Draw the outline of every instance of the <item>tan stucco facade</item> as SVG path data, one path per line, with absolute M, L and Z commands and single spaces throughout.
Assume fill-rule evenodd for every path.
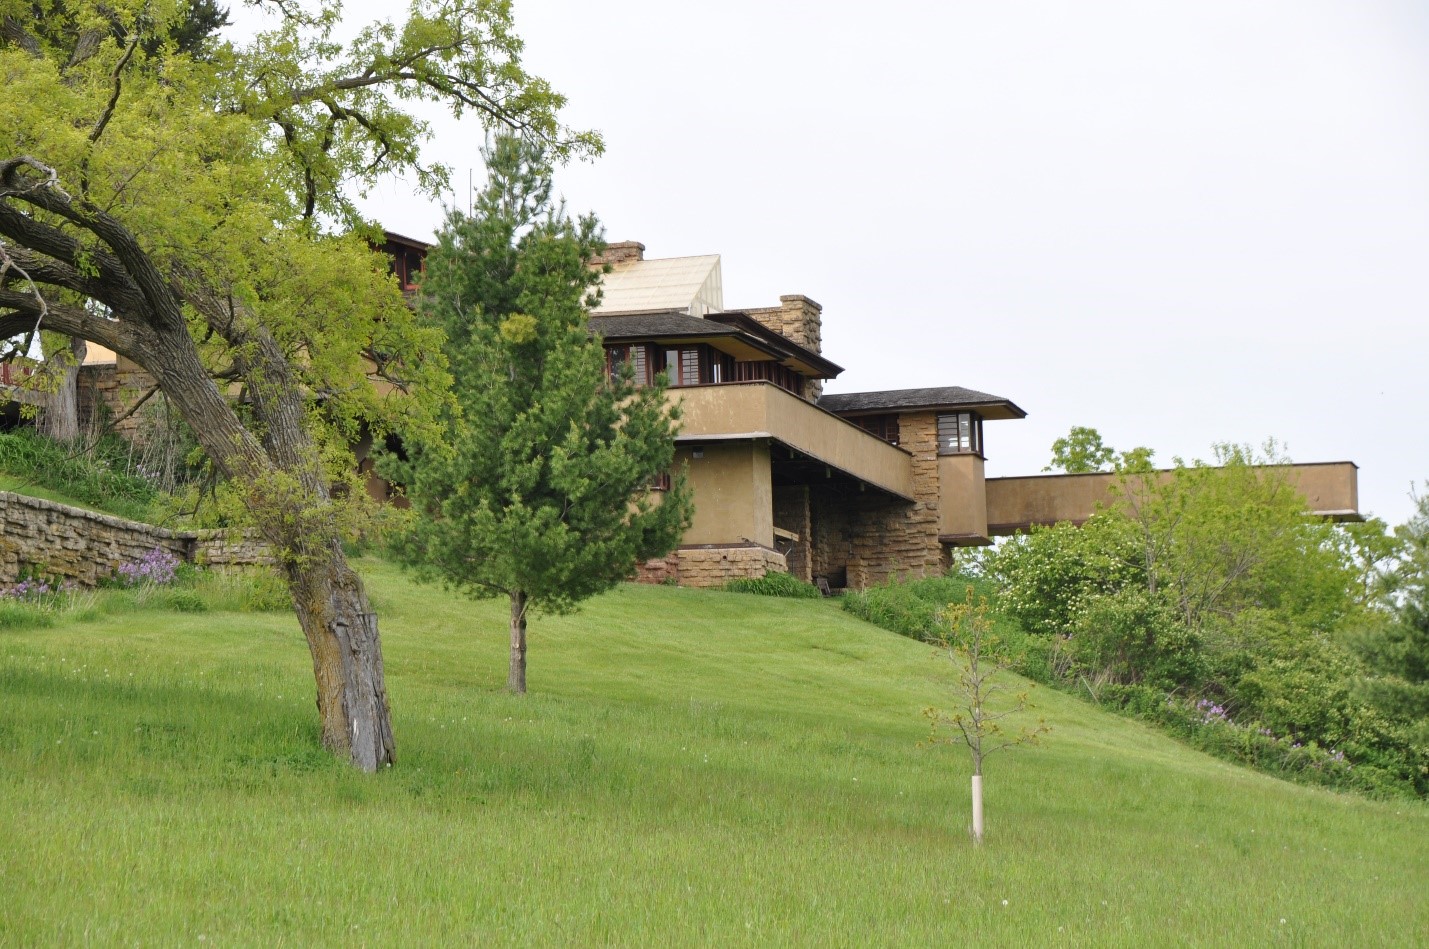
M 988 537 L 988 530 L 985 467 L 983 458 L 978 454 L 942 455 L 938 460 L 938 485 L 939 491 L 940 537 L 950 544 L 973 545 L 985 543 Z
M 1046 475 L 989 479 L 986 483 L 986 519 L 991 536 L 1004 536 L 1033 526 L 1064 522 L 1082 523 L 1100 506 L 1111 502 L 1118 476 L 1110 473 Z M 1263 469 L 1272 474 L 1283 474 L 1297 491 L 1304 496 L 1310 511 L 1321 516 L 1345 520 L 1358 520 L 1357 467 L 1351 461 L 1276 466 Z M 1159 471 L 1156 476 L 1164 480 L 1172 475 L 1170 471 Z
M 768 442 L 752 441 L 722 441 L 696 446 L 683 445 L 676 450 L 676 470 L 685 470 L 696 502 L 693 522 L 682 541 L 683 545 L 701 545 L 750 543 L 773 549 L 773 492 Z
M 704 441 L 758 439 L 773 440 L 882 490 L 911 500 L 914 491 L 909 452 L 888 444 L 851 423 L 820 408 L 767 381 L 672 389 L 669 397 L 680 405 L 683 415 L 679 439 L 683 444 Z

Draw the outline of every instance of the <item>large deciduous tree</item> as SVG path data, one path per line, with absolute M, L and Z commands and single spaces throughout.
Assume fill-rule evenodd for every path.
M 314 663 L 323 743 L 367 771 L 393 760 L 393 743 L 377 625 L 361 583 L 341 551 L 345 508 L 329 489 L 340 447 L 364 425 L 381 429 L 395 416 L 420 423 L 445 382 L 435 334 L 422 332 L 368 241 L 350 197 L 387 172 L 406 173 L 433 196 L 444 190 L 445 171 L 420 162 L 426 127 L 407 107 L 424 99 L 549 142 L 558 156 L 599 149 L 597 136 L 565 132 L 555 116 L 563 100 L 522 68 L 508 2 L 414 0 L 404 22 L 368 25 L 344 43 L 336 39 L 339 4 L 273 3 L 272 25 L 241 45 L 212 40 L 198 57 L 175 29 L 190 13 L 184 0 L 0 0 L 0 338 L 21 352 L 39 329 L 104 345 L 146 369 L 193 430 L 219 472 L 237 483 L 255 522 L 275 547 Z
M 511 137 L 499 137 L 486 155 L 490 179 L 470 217 L 454 212 L 427 262 L 420 309 L 444 327 L 455 401 L 444 410 L 439 437 L 413 442 L 410 462 L 399 475 L 420 515 L 404 548 L 411 562 L 476 597 L 504 595 L 509 599 L 511 644 L 508 687 L 518 694 L 526 691 L 526 628 L 531 608 L 561 613 L 630 576 L 638 561 L 670 552 L 689 523 L 691 508 L 682 474 L 658 498 L 646 489 L 672 462 L 678 411 L 666 403 L 663 383 L 638 388 L 628 367 L 608 373 L 602 342 L 589 332 L 586 310 L 601 274 L 587 263 L 601 246 L 595 218 L 570 219 L 552 197 L 551 168 L 543 149 Z

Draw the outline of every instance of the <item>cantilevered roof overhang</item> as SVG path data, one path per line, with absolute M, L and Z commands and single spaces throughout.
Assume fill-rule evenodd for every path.
M 811 378 L 833 378 L 843 371 L 837 364 L 766 329 L 748 317 L 725 319 L 729 314 L 711 314 L 706 319 L 672 311 L 632 313 L 608 316 L 593 313 L 589 320 L 590 330 L 609 342 L 650 342 L 662 345 L 671 344 L 706 343 L 741 360 L 765 361 L 774 360 Z
M 919 388 L 854 393 L 826 394 L 819 399 L 818 406 L 841 416 L 855 416 L 914 411 L 975 411 L 987 420 L 1024 419 L 1027 413 L 1009 399 L 962 387 Z

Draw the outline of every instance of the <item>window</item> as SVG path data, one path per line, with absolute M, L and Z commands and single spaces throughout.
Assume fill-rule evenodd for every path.
M 643 344 L 616 344 L 605 346 L 607 371 L 611 379 L 616 378 L 621 366 L 628 363 L 632 366 L 633 380 L 636 385 L 647 385 L 651 379 L 647 346 Z
M 732 380 L 734 369 L 733 357 L 704 344 L 692 346 L 666 348 L 663 353 L 663 368 L 668 375 L 670 387 L 676 387 L 723 383 Z
M 664 369 L 667 374 L 670 387 L 692 386 L 697 385 L 702 381 L 700 371 L 701 358 L 700 347 L 687 347 L 683 348 L 667 348 L 664 353 Z
M 939 455 L 963 454 L 982 454 L 982 419 L 977 413 L 966 412 L 940 415 L 937 420 Z
M 899 444 L 899 420 L 896 414 L 879 415 L 855 417 L 848 420 L 863 429 L 895 446 Z
M 734 373 L 732 377 L 734 381 L 769 381 L 797 395 L 803 396 L 804 379 L 800 374 L 774 361 L 745 361 L 734 364 Z

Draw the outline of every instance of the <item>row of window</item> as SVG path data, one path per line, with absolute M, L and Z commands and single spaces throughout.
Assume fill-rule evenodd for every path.
M 973 412 L 940 414 L 937 418 L 938 450 L 939 455 L 968 454 L 983 454 L 982 417 Z M 894 413 L 851 418 L 850 421 L 872 434 L 894 445 L 900 444 L 899 416 Z
M 607 370 L 613 379 L 623 365 L 630 364 L 637 384 L 650 384 L 658 373 L 666 372 L 671 387 L 751 381 L 770 381 L 791 392 L 802 396 L 804 381 L 801 375 L 774 361 L 736 362 L 733 357 L 705 344 L 677 346 L 637 343 L 633 344 L 609 344 L 605 346 Z M 975 412 L 940 414 L 937 418 L 938 455 L 983 454 L 983 418 Z M 900 441 L 899 416 L 895 413 L 851 418 L 852 423 L 895 446 Z
M 638 343 L 634 344 L 609 344 L 605 346 L 607 370 L 613 379 L 622 365 L 630 364 L 637 384 L 649 385 L 658 373 L 666 372 L 670 386 L 675 387 L 750 381 L 770 381 L 791 392 L 803 395 L 803 377 L 776 362 L 736 362 L 734 357 L 704 344 L 684 346 L 664 346 Z

